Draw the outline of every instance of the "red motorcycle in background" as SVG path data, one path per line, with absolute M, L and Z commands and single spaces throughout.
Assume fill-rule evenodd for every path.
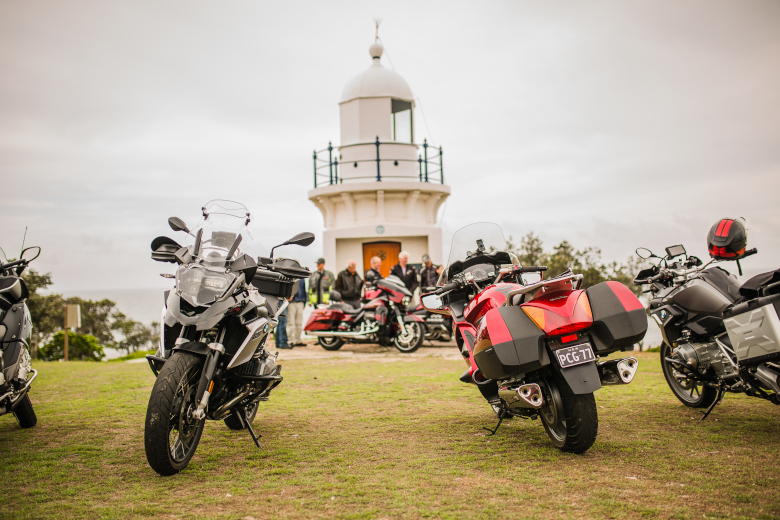
M 595 442 L 598 430 L 598 415 L 593 393 L 603 385 L 629 384 L 639 366 L 635 357 L 598 362 L 598 358 L 620 350 L 630 350 L 646 334 L 647 322 L 644 307 L 630 290 L 619 282 L 607 281 L 584 290 L 580 289 L 583 276 L 569 271 L 548 280 L 542 279 L 546 266 L 520 266 L 516 257 L 506 252 L 506 243 L 500 227 L 495 224 L 481 223 L 464 227 L 454 235 L 448 265 L 437 290 L 422 297 L 426 310 L 450 315 L 455 325 L 457 344 L 468 367 L 460 381 L 475 384 L 498 416 L 498 425 L 490 433 L 494 434 L 505 418 L 518 417 L 534 419 L 540 417 L 546 431 L 555 446 L 564 451 L 583 453 Z M 522 277 L 528 273 L 540 273 L 542 281 L 527 284 Z
M 307 335 L 318 337 L 319 344 L 326 350 L 339 350 L 346 342 L 357 343 L 378 343 L 385 346 L 392 344 L 400 351 L 406 353 L 414 352 L 420 347 L 425 337 L 426 330 L 424 318 L 407 311 L 413 297 L 398 277 L 392 275 L 377 282 L 375 286 L 366 290 L 365 299 L 369 301 L 356 308 L 342 302 L 340 292 L 333 290 L 329 293 L 332 303 L 328 306 L 315 309 L 311 315 L 304 329 Z

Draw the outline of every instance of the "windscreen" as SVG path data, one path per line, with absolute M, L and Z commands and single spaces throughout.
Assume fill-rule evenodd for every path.
M 208 267 L 220 268 L 225 266 L 227 262 L 231 261 L 245 253 L 254 255 L 254 240 L 248 228 L 251 217 L 246 207 L 242 204 L 230 201 L 214 200 L 206 204 L 203 208 L 203 218 L 192 231 L 192 235 L 188 235 L 187 246 L 195 246 L 195 237 L 202 230 L 201 242 L 196 257 L 199 262 Z M 238 239 L 238 245 L 233 251 L 233 247 Z
M 449 258 L 447 264 L 449 266 L 456 261 L 464 261 L 475 254 L 480 247 L 480 242 L 484 249 L 484 253 L 489 254 L 499 251 L 506 251 L 507 247 L 502 230 L 497 224 L 491 223 L 475 223 L 462 228 L 455 233 L 452 240 Z

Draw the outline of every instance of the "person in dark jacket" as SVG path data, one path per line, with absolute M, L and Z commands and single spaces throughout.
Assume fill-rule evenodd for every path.
M 298 283 L 298 290 L 289 304 L 288 309 L 288 318 L 287 333 L 289 340 L 289 346 L 294 347 L 305 346 L 301 339 L 303 324 L 303 313 L 307 300 L 306 279 L 301 279 Z
M 403 250 L 399 255 L 399 263 L 393 266 L 390 274 L 394 275 L 401 279 L 408 290 L 413 293 L 419 284 L 418 282 L 416 269 L 412 265 L 408 265 L 409 254 Z
M 379 270 L 382 262 L 381 258 L 375 256 L 370 259 L 370 263 L 371 267 L 365 274 L 365 282 L 366 286 L 373 286 L 377 282 L 383 278 Z
M 341 293 L 342 300 L 353 307 L 360 307 L 361 290 L 364 282 L 356 272 L 356 262 L 350 259 L 347 264 L 347 269 L 339 273 L 335 283 L 334 288 Z
M 420 285 L 423 289 L 436 286 L 443 266 L 433 264 L 428 253 L 422 256 L 423 267 L 420 272 Z

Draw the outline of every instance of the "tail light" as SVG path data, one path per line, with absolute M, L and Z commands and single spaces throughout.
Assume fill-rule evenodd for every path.
M 532 306 L 524 305 L 521 308 L 535 324 L 549 336 L 556 336 L 564 334 L 568 334 L 588 328 L 593 324 L 592 312 L 588 298 L 584 290 L 579 297 L 570 316 L 563 316 L 551 310 Z

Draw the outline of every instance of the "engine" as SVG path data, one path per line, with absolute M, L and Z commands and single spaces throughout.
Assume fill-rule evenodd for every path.
M 738 371 L 714 341 L 707 343 L 685 343 L 678 346 L 673 352 L 673 356 L 683 360 L 689 365 L 695 368 L 701 373 L 705 373 L 711 368 L 715 375 L 721 378 L 726 378 L 738 375 Z

